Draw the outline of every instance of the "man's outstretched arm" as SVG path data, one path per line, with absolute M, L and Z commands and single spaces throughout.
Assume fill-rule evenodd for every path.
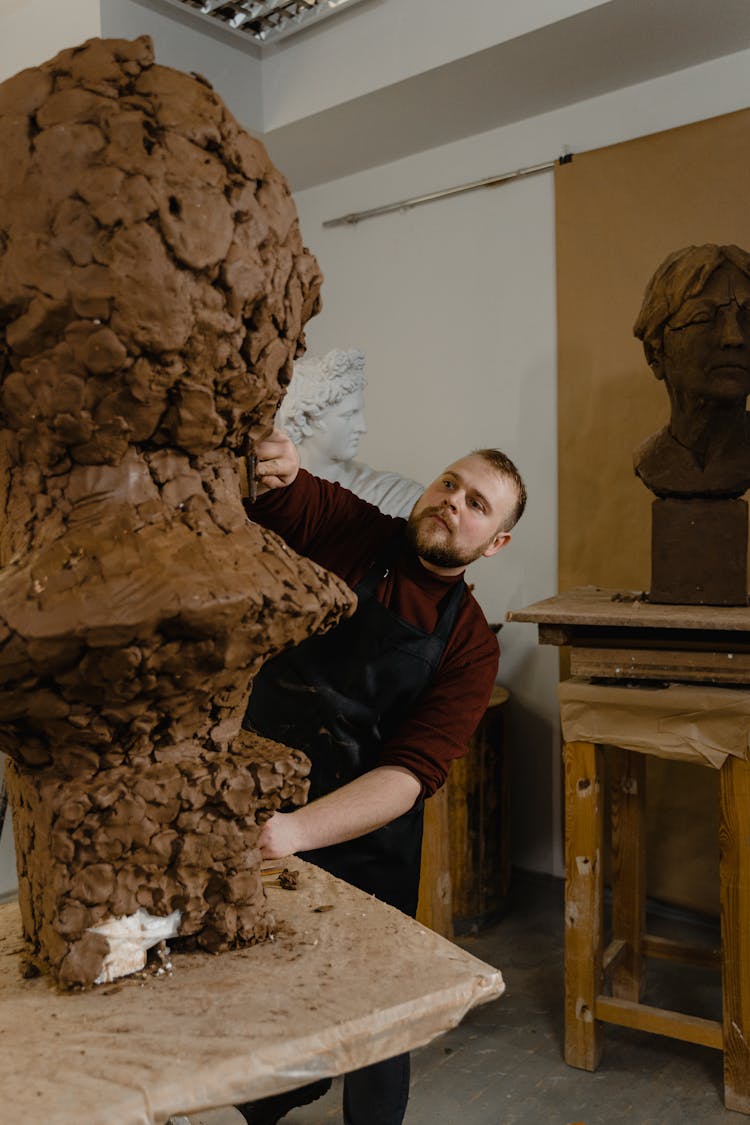
M 265 859 L 281 858 L 303 851 L 324 847 L 354 839 L 388 823 L 412 808 L 421 793 L 421 784 L 414 774 L 401 766 L 379 766 L 338 789 L 290 813 L 276 813 L 263 825 L 258 844 Z

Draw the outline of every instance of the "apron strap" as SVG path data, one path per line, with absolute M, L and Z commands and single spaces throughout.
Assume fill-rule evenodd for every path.
M 353 591 L 359 596 L 375 596 L 378 583 L 395 563 L 403 547 L 405 538 L 405 523 L 386 544 L 378 555 L 370 568 L 355 586 Z M 462 578 L 447 591 L 440 604 L 438 622 L 432 635 L 447 644 L 456 621 L 466 587 L 466 581 Z

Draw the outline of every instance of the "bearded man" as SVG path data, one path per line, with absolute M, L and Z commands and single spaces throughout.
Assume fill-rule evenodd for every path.
M 511 540 L 510 532 L 523 511 L 527 495 L 519 472 L 507 456 L 495 449 L 478 450 L 453 463 L 422 493 L 408 520 L 388 516 L 339 485 L 314 476 L 300 468 L 296 447 L 283 432 L 276 430 L 255 448 L 258 499 L 246 507 L 252 520 L 281 535 L 292 548 L 342 577 L 358 595 L 357 611 L 325 635 L 309 639 L 268 662 L 255 679 L 244 725 L 277 741 L 304 751 L 312 761 L 310 801 L 303 809 L 276 813 L 264 824 L 258 845 L 267 859 L 297 854 L 408 914 L 415 915 L 419 888 L 423 801 L 445 782 L 452 759 L 461 757 L 486 708 L 498 668 L 498 642 L 463 578 L 466 567 L 477 558 L 493 556 Z M 347 1125 L 401 1125 L 408 1097 L 409 1059 L 405 1054 L 345 1076 L 343 1117 Z M 251 1125 L 275 1123 L 293 1106 L 319 1096 L 330 1083 L 326 1082 L 239 1107 Z

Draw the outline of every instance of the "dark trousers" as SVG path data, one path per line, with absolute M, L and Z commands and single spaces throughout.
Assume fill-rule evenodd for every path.
M 347 1073 L 344 1078 L 343 1113 L 345 1125 L 401 1125 L 405 1114 L 409 1094 L 410 1058 L 408 1053 Z M 307 1104 L 325 1094 L 330 1087 L 332 1080 L 326 1079 L 285 1093 L 237 1106 L 249 1125 L 266 1125 L 279 1120 L 294 1107 Z
M 409 1095 L 410 1071 L 410 1055 L 406 1053 L 347 1074 L 344 1079 L 343 1109 L 345 1125 L 400 1125 L 404 1117 Z

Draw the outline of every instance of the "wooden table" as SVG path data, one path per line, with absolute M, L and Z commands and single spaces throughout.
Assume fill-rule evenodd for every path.
M 538 624 L 540 643 L 571 647 L 571 674 L 616 680 L 651 679 L 684 682 L 750 684 L 750 607 L 683 606 L 652 604 L 640 592 L 607 590 L 596 587 L 579 587 L 512 612 L 508 620 Z
M 641 596 L 589 587 L 571 591 L 513 612 L 510 619 L 538 623 L 540 643 L 570 645 L 572 678 L 559 685 L 564 740 L 566 829 L 565 956 L 565 1059 L 570 1065 L 595 1071 L 602 1055 L 602 1024 L 610 1022 L 723 1050 L 726 1107 L 750 1114 L 750 618 L 750 608 L 652 605 Z M 693 761 L 720 771 L 721 804 L 719 829 L 722 950 L 718 953 L 651 936 L 645 932 L 645 761 L 647 754 Z M 721 966 L 723 983 L 723 1018 L 717 1022 L 643 1004 L 643 958 L 660 957 L 692 964 Z M 614 759 L 611 774 L 612 940 L 603 948 L 604 748 Z
M 459 1023 L 469 1009 L 503 994 L 502 974 L 409 918 L 297 858 L 287 864 L 300 872 L 297 890 L 268 889 L 277 924 L 275 941 L 219 955 L 172 952 L 172 975 L 131 977 L 86 992 L 59 994 L 47 978 L 23 979 L 20 973 L 22 944 L 17 906 L 0 906 L 0 1124 L 14 1125 L 157 1125 L 173 1115 L 242 1102 L 360 1067 L 422 1045 Z

